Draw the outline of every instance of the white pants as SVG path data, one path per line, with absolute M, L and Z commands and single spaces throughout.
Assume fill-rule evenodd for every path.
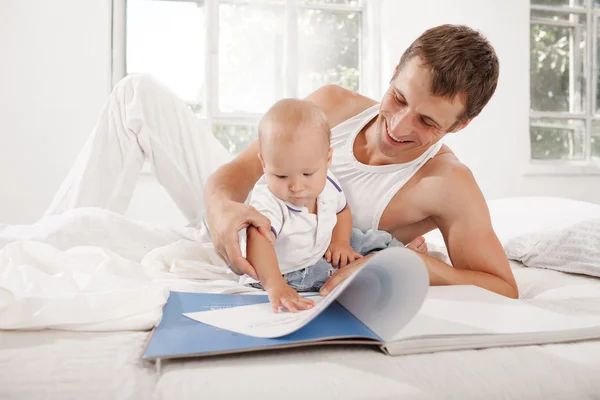
M 209 176 L 220 166 L 233 158 L 214 136 L 206 123 L 195 116 L 180 98 L 167 88 L 151 77 L 143 74 L 135 74 L 124 78 L 115 87 L 105 105 L 98 122 L 83 149 L 45 214 L 60 214 L 67 210 L 82 207 L 99 207 L 123 214 L 127 209 L 145 159 L 149 162 L 158 181 L 165 188 L 185 217 L 192 223 L 198 223 L 205 214 L 204 198 L 204 187 Z

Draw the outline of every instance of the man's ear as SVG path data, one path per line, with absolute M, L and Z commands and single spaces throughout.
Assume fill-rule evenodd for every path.
M 329 168 L 332 162 L 332 158 L 333 148 L 330 147 L 328 151 L 327 167 Z
M 257 155 L 261 163 L 261 165 L 264 173 L 265 168 L 265 164 L 263 159 L 261 153 L 257 153 Z

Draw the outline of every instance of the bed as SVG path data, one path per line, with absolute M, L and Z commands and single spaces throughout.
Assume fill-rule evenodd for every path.
M 440 398 L 485 399 L 591 399 L 600 397 L 600 340 L 574 343 L 448 352 L 391 357 L 371 348 L 355 347 L 308 348 L 199 359 L 164 362 L 158 375 L 153 364 L 140 359 L 149 331 L 81 332 L 53 330 L 22 331 L 0 331 L 0 399 L 121 399 L 280 398 L 284 396 L 291 399 L 308 397 L 354 399 L 435 399 Z M 514 198 L 489 202 L 494 225 L 503 243 L 528 231 L 557 229 L 592 216 L 600 216 L 600 206 L 563 199 L 537 198 Z M 511 265 L 518 283 L 522 300 L 567 312 L 600 313 L 600 278 L 570 274 L 553 270 L 526 267 L 514 260 Z M 428 238 L 429 243 L 443 250 L 439 235 L 433 232 Z

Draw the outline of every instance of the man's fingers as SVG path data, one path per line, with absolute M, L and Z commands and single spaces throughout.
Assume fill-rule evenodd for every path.
M 346 267 L 342 269 L 338 269 L 325 283 L 321 288 L 320 293 L 322 296 L 326 296 L 328 294 L 336 287 L 345 279 L 347 278 L 352 271 Z
M 355 271 L 363 266 L 374 254 L 370 254 L 370 255 L 363 257 L 359 260 L 351 263 L 346 266 L 346 268 L 340 268 L 325 282 L 320 291 L 320 296 L 325 296 L 328 294 L 343 281 Z
M 259 212 L 253 208 L 254 211 L 248 221 L 249 224 L 255 226 L 259 231 L 262 234 L 269 239 L 270 234 L 275 234 L 271 229 L 271 223 L 269 219 Z
M 231 262 L 230 267 L 235 274 L 241 275 L 246 274 L 257 280 L 259 280 L 255 270 L 251 264 L 244 258 L 240 254 L 240 256 L 232 259 Z M 240 271 L 239 273 L 235 270 Z
M 329 263 L 331 263 L 331 250 L 328 249 L 325 254 L 325 260 Z
M 232 264 L 235 258 L 242 255 L 238 239 L 237 233 L 230 235 L 222 240 L 222 245 L 224 252 L 223 256 L 229 264 Z
M 219 243 L 220 244 L 215 244 L 215 249 L 217 252 L 225 262 L 228 266 L 229 265 L 231 264 L 226 252 L 225 248 Z
M 237 234 L 234 239 L 230 239 L 229 241 L 225 243 L 225 258 L 229 260 L 229 265 L 231 270 L 235 273 L 239 275 L 247 274 L 255 279 L 259 280 L 256 272 L 252 266 L 242 255 L 239 244 L 237 240 Z

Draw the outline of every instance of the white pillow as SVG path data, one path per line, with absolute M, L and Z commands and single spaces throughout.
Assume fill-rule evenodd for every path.
M 592 218 L 572 225 L 568 227 L 546 232 L 536 232 L 524 235 L 512 239 L 505 245 L 505 250 L 509 259 L 516 260 L 529 267 L 552 269 L 565 272 L 583 274 L 600 277 L 600 218 Z

